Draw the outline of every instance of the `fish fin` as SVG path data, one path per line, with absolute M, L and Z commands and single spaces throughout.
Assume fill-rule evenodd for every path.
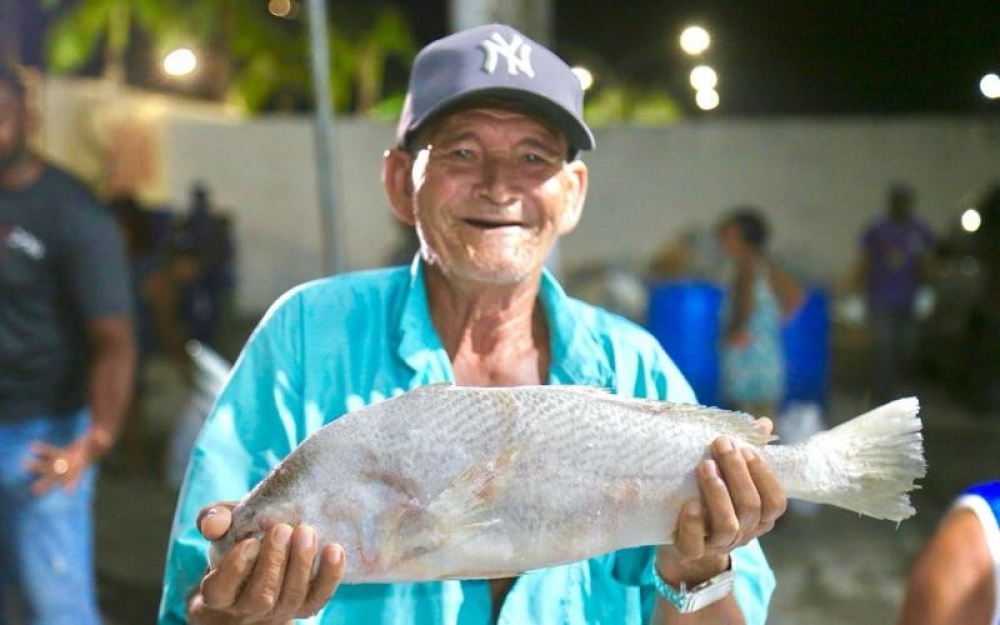
M 822 503 L 827 503 L 876 518 L 900 521 L 913 515 L 915 511 L 909 500 L 908 492 L 920 487 L 914 483 L 927 474 L 917 397 L 909 397 L 890 402 L 831 429 L 817 434 L 791 448 L 801 448 L 807 458 L 810 470 L 804 478 L 816 486 L 790 496 Z
M 428 506 L 428 510 L 441 521 L 441 526 L 448 528 L 449 542 L 459 542 L 468 538 L 477 532 L 500 522 L 498 518 L 490 518 L 488 513 L 495 508 L 498 496 L 508 489 L 513 480 L 513 473 L 510 469 L 516 462 L 521 450 L 519 446 L 511 446 L 504 449 L 495 457 L 488 461 L 472 465 L 455 478 L 449 486 Z

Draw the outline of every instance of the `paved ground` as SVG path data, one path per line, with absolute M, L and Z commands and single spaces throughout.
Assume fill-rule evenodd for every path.
M 921 397 L 930 472 L 914 498 L 919 514 L 898 526 L 894 523 L 874 521 L 830 507 L 821 507 L 815 517 L 788 515 L 777 529 L 762 541 L 780 581 L 769 623 L 783 625 L 822 623 L 826 625 L 892 624 L 901 597 L 903 581 L 910 562 L 950 501 L 963 486 L 997 473 L 996 450 L 1000 449 L 1000 415 L 977 415 L 931 381 L 922 381 L 905 390 Z M 156 478 L 106 471 L 100 482 L 97 504 L 97 527 L 98 571 L 102 605 L 110 624 L 141 624 L 154 622 L 166 544 L 175 493 Z M 855 342 L 835 344 L 834 380 L 827 420 L 832 425 L 858 413 L 865 404 L 865 368 Z M 161 406 L 176 407 L 178 399 L 165 392 Z

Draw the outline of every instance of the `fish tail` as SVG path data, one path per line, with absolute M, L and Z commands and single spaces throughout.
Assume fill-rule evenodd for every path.
M 907 494 L 916 488 L 915 481 L 926 474 L 918 399 L 913 396 L 885 404 L 827 431 L 821 432 L 793 447 L 793 453 L 804 460 L 806 470 L 798 476 L 804 483 L 801 492 L 789 492 L 789 496 L 837 506 L 879 519 L 900 521 L 913 515 L 915 511 Z

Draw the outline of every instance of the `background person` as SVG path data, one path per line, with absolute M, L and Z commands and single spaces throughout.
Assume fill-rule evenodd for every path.
M 0 368 L 0 619 L 12 612 L 27 623 L 98 624 L 92 556 L 92 500 L 97 460 L 110 450 L 130 405 L 136 348 L 130 321 L 131 293 L 123 244 L 114 218 L 77 179 L 41 159 L 28 147 L 29 119 L 24 88 L 14 70 L 0 67 Z
M 972 486 L 960 496 L 917 558 L 910 575 L 898 623 L 902 625 L 997 625 L 1000 621 L 1000 508 L 1000 480 Z
M 173 526 L 160 619 L 162 623 L 278 621 L 317 613 L 321 623 L 637 623 L 652 615 L 662 623 L 763 622 L 775 580 L 754 538 L 770 530 L 785 506 L 784 494 L 763 458 L 719 439 L 697 473 L 702 498 L 685 503 L 679 518 L 662 521 L 677 530 L 675 546 L 630 549 L 509 579 L 338 586 L 346 557 L 339 545 L 321 544 L 308 526 L 275 525 L 262 540 L 245 540 L 206 574 L 206 537 L 218 538 L 230 525 L 230 506 L 216 502 L 241 498 L 307 435 L 345 412 L 416 387 L 444 380 L 466 385 L 586 384 L 626 395 L 693 402 L 692 390 L 652 336 L 630 322 L 568 297 L 543 264 L 559 238 L 577 226 L 587 189 L 588 170 L 576 153 L 595 144 L 581 116 L 583 92 L 569 67 L 548 50 L 505 25 L 468 29 L 428 45 L 416 58 L 395 147 L 385 153 L 382 180 L 395 217 L 417 228 L 422 253 L 410 266 L 346 274 L 309 283 L 286 294 L 265 317 L 241 355 L 195 446 Z M 697 612 L 681 614 L 656 591 L 657 580 L 675 587 L 711 582 L 722 598 Z M 314 555 L 322 555 L 316 579 L 309 582 Z M 730 568 L 737 579 L 731 593 L 728 582 Z
M 909 186 L 901 183 L 891 187 L 888 196 L 887 209 L 864 230 L 861 237 L 861 258 L 858 275 L 866 296 L 866 307 L 873 344 L 873 402 L 879 404 L 895 399 L 896 387 L 901 374 L 915 350 L 918 339 L 916 305 L 918 290 L 928 280 L 930 255 L 935 239 L 931 229 L 914 213 L 915 193 Z
M 741 207 L 732 211 L 720 221 L 717 232 L 721 248 L 732 265 L 732 277 L 728 283 L 722 309 L 722 325 L 720 353 L 720 376 L 721 396 L 727 406 L 760 416 L 776 416 L 785 390 L 785 363 L 781 337 L 781 322 L 795 313 L 804 300 L 806 294 L 796 280 L 778 266 L 767 254 L 770 232 L 769 224 L 757 208 Z

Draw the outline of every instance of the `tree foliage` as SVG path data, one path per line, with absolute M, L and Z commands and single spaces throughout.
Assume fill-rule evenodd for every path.
M 239 103 L 249 111 L 259 111 L 272 106 L 282 93 L 298 101 L 311 100 L 311 80 L 308 33 L 304 20 L 283 20 L 268 14 L 264 0 L 188 0 L 184 2 L 165 2 L 161 0 L 80 0 L 68 5 L 58 0 L 42 0 L 43 5 L 57 16 L 45 38 L 48 65 L 53 71 L 69 73 L 93 63 L 100 48 L 100 64 L 107 78 L 150 86 L 162 85 L 155 68 L 127 68 L 137 47 L 145 46 L 148 57 L 159 59 L 171 49 L 181 46 L 194 47 L 211 67 L 202 77 L 202 92 Z M 416 49 L 408 24 L 400 11 L 375 4 L 338 18 L 328 30 L 328 45 L 333 58 L 329 76 L 336 109 L 360 112 L 379 111 L 399 100 L 394 96 L 385 101 L 385 66 L 392 56 L 407 62 Z

